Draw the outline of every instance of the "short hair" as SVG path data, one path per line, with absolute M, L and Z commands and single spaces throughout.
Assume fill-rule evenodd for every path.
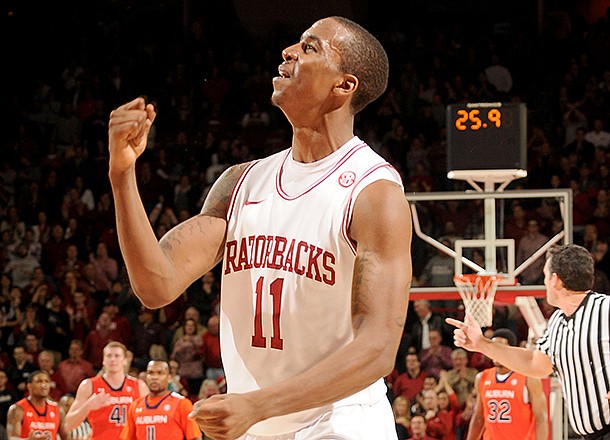
M 49 372 L 45 370 L 43 370 L 39 369 L 41 370 L 36 370 L 31 373 L 30 374 L 27 378 L 27 382 L 28 384 L 32 382 L 35 376 L 40 375 L 38 374 L 42 374 L 46 375 L 51 381 L 51 377 Z
M 573 244 L 553 245 L 547 252 L 547 260 L 548 268 L 550 273 L 556 273 L 563 283 L 564 287 L 568 290 L 575 291 L 587 291 L 592 289 L 595 281 L 595 264 L 593 259 L 588 250 L 581 246 Z
M 125 356 L 127 356 L 127 349 L 125 345 L 120 342 L 116 341 L 109 341 L 104 348 L 104 350 L 107 348 L 119 348 L 122 350 L 123 350 Z
M 377 38 L 368 31 L 358 24 L 344 17 L 338 16 L 329 17 L 336 21 L 348 31 L 352 37 L 341 41 L 341 59 L 339 68 L 344 72 L 352 74 L 358 78 L 359 84 L 351 103 L 352 112 L 356 114 L 384 93 L 387 87 L 389 75 L 389 63 L 387 53 Z
M 456 349 L 452 350 L 451 357 L 451 359 L 454 359 L 461 356 L 467 359 L 468 359 L 468 354 L 466 350 L 462 348 L 454 348 Z
M 78 345 L 82 350 L 83 346 L 83 341 L 79 339 L 73 339 L 70 341 L 70 345 Z
M 498 337 L 503 338 L 507 340 L 510 346 L 517 346 L 518 340 L 517 342 L 517 337 L 513 331 L 507 328 L 497 328 L 493 333 L 492 339 Z

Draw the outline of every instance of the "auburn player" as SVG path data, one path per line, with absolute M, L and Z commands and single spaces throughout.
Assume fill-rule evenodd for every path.
M 192 402 L 183 396 L 169 390 L 169 384 L 172 377 L 168 362 L 160 360 L 153 360 L 148 363 L 146 373 L 146 382 L 150 390 L 149 394 L 134 401 L 128 409 L 127 420 L 120 437 L 121 440 L 129 440 L 144 439 L 148 440 L 169 439 L 201 440 L 202 433 L 196 422 L 188 417 L 193 408 Z
M 546 440 L 548 436 L 547 409 L 546 400 L 540 379 L 526 377 L 494 361 L 495 367 L 484 370 L 478 374 L 474 385 L 478 392 L 474 412 L 469 426 L 467 440 L 477 440 L 481 438 L 485 440 Z M 517 346 L 517 338 L 511 330 L 502 328 L 496 330 L 493 334 L 493 340 L 508 345 Z
M 59 433 L 62 439 L 68 438 L 62 426 L 58 404 L 48 398 L 51 387 L 51 377 L 47 371 L 39 370 L 29 375 L 27 386 L 28 396 L 12 405 L 9 409 L 7 416 L 7 434 L 9 439 L 24 438 L 31 440 L 56 440 Z
M 83 380 L 79 386 L 73 403 L 65 418 L 65 427 L 68 431 L 74 429 L 87 418 L 92 428 L 92 440 L 117 440 L 125 423 L 128 408 L 131 403 L 138 398 L 148 394 L 148 388 L 145 382 L 130 376 L 125 373 L 127 362 L 127 348 L 121 343 L 112 340 L 105 347 L 103 351 L 103 374 Z

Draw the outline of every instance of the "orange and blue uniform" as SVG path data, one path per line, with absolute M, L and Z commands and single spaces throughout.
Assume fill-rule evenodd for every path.
M 56 440 L 60 424 L 60 413 L 57 403 L 46 399 L 44 408 L 39 408 L 33 405 L 27 397 L 15 403 L 23 410 L 23 418 L 21 426 L 21 438 L 28 438 L 31 432 L 44 433 L 49 440 Z
M 116 440 L 119 436 L 125 424 L 127 413 L 129 406 L 132 402 L 140 397 L 138 383 L 138 379 L 127 375 L 122 385 L 117 389 L 112 388 L 101 375 L 91 378 L 93 394 L 103 391 L 111 396 L 110 400 L 110 404 L 89 413 L 87 418 L 92 428 L 92 440 Z
M 155 397 L 147 396 L 139 398 L 130 405 L 127 417 L 127 422 L 121 433 L 120 440 L 129 440 L 144 439 L 148 440 L 167 439 L 183 439 L 190 440 L 201 438 L 202 434 L 196 422 L 188 417 L 193 408 L 192 402 L 180 394 L 168 391 L 165 395 Z
M 527 398 L 526 377 L 516 372 L 510 372 L 504 379 L 499 380 L 496 374 L 496 368 L 491 368 L 483 371 L 480 379 L 479 391 L 483 407 L 485 426 L 483 434 L 483 440 L 512 440 L 516 439 L 523 440 L 536 440 L 536 423 L 531 404 Z

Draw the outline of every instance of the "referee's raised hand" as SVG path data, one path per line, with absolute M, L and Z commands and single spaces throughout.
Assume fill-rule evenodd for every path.
M 456 346 L 471 351 L 479 351 L 480 349 L 479 344 L 485 339 L 482 333 L 480 325 L 476 321 L 471 315 L 466 315 L 466 316 L 463 322 L 452 318 L 446 318 L 445 321 L 449 324 L 455 327 L 454 332 L 454 341 Z

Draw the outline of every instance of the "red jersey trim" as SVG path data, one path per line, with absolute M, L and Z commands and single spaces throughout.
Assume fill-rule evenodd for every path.
M 282 178 L 284 166 L 292 150 L 292 148 L 288 150 L 284 158 L 281 163 L 276 176 L 276 189 L 281 198 L 291 201 L 300 198 L 314 189 L 330 176 L 344 163 L 360 149 L 367 147 L 366 143 L 362 142 L 357 144 L 344 154 L 345 155 L 334 164 L 332 168 L 328 171 L 316 181 L 303 191 L 294 196 L 289 195 L 283 188 L 282 183 Z
M 236 201 L 236 197 L 247 175 L 251 170 L 259 162 L 258 160 L 253 162 L 244 169 L 233 189 L 230 196 L 229 201 L 227 208 L 226 220 L 229 221 L 233 214 L 234 209 Z
M 345 212 L 344 217 L 342 224 L 341 232 L 344 239 L 350 248 L 355 256 L 357 252 L 356 244 L 349 236 L 349 226 L 351 222 L 355 200 L 353 197 L 355 191 L 363 180 L 374 172 L 382 168 L 388 168 L 395 169 L 389 163 L 385 162 L 386 163 L 381 163 L 365 172 L 355 185 L 354 185 L 349 197 L 349 202 L 347 208 Z

